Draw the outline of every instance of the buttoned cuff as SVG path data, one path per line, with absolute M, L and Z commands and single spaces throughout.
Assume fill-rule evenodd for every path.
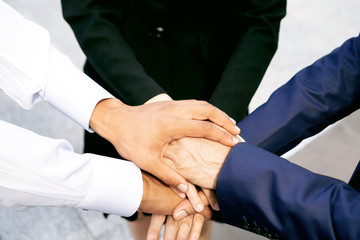
M 90 154 L 92 159 L 93 173 L 91 185 L 89 190 L 81 204 L 76 207 L 95 211 L 123 216 L 131 216 L 136 212 L 140 205 L 142 199 L 143 189 L 143 183 L 140 169 L 134 164 L 132 162 L 106 157 Z
M 44 93 L 42 93 L 44 100 L 73 120 L 82 126 L 86 130 L 90 131 L 89 122 L 94 109 L 98 102 L 104 99 L 110 98 L 114 98 L 113 96 L 73 65 L 70 59 L 53 47 L 52 46 L 50 53 L 49 74 L 46 88 Z

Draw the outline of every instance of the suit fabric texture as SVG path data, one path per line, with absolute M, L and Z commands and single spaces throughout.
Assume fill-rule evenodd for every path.
M 253 0 L 239 1 L 231 0 L 221 1 L 204 1 L 136 0 L 62 0 L 63 16 L 72 28 L 80 45 L 87 57 L 85 69 L 88 74 L 125 103 L 131 105 L 138 105 L 161 93 L 167 93 L 175 100 L 191 99 L 206 100 L 223 110 L 235 119 L 240 120 L 246 115 L 249 102 L 254 94 L 277 47 L 280 20 L 286 15 L 286 0 L 271 0 L 265 1 Z
M 302 140 L 316 134 L 331 124 L 360 108 L 360 36 L 348 40 L 343 45 L 298 73 L 287 83 L 273 93 L 269 100 L 238 124 L 246 141 L 235 146 L 229 154 L 218 179 L 217 194 L 222 215 L 225 222 L 263 235 L 271 239 L 289 239 L 293 240 L 302 239 L 336 239 L 353 240 L 360 239 L 360 193 L 344 182 L 327 176 L 313 173 L 278 156 L 292 148 Z

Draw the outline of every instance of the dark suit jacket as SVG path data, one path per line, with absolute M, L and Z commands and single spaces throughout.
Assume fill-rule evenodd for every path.
M 245 116 L 251 98 L 255 92 L 277 47 L 280 20 L 285 16 L 286 0 L 227 0 L 223 1 L 201 0 L 197 1 L 141 0 L 62 0 L 63 15 L 72 28 L 80 45 L 88 59 L 85 70 L 94 79 L 126 103 L 132 105 L 142 104 L 155 95 L 166 92 L 174 99 L 196 99 L 207 100 L 227 113 L 235 119 L 240 120 Z
M 347 41 L 339 48 L 298 73 L 287 83 L 272 94 L 267 102 L 238 124 L 247 143 L 241 143 L 234 147 L 228 156 L 219 176 L 217 187 L 217 194 L 222 215 L 225 222 L 240 227 L 274 238 L 297 240 L 295 239 L 336 239 L 353 240 L 360 239 L 360 193 L 344 182 L 325 176 L 313 173 L 277 156 L 292 148 L 302 140 L 319 132 L 329 125 L 360 108 L 360 35 Z

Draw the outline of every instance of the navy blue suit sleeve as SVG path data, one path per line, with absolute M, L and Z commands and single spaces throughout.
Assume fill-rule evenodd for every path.
M 313 173 L 273 154 L 247 143 L 240 143 L 232 149 L 219 176 L 217 186 L 217 193 L 220 209 L 224 222 L 239 227 L 273 238 L 299 240 L 337 239 L 352 240 L 360 239 L 360 194 L 344 182 L 328 177 Z
M 274 153 L 280 155 L 291 149 L 304 139 L 316 134 L 328 126 L 359 108 L 360 104 L 360 36 L 347 40 L 343 45 L 296 74 L 291 80 L 273 93 L 270 97 L 268 101 L 257 109 L 237 125 L 242 129 L 242 135 L 246 141 Z
M 319 132 L 329 125 L 349 114 L 359 108 L 360 104 L 360 36 L 346 41 L 342 46 L 298 73 L 287 83 L 272 94 L 267 102 L 238 124 L 247 143 L 241 143 L 234 147 L 228 156 L 218 178 L 217 193 L 222 216 L 225 222 L 232 225 L 244 228 L 271 238 L 288 239 L 342 239 L 351 240 L 360 239 L 360 193 L 341 181 L 311 172 L 275 155 L 283 153 L 292 148 L 303 139 Z

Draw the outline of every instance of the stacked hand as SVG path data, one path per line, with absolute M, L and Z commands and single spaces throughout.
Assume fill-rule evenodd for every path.
M 143 172 L 143 198 L 139 210 L 154 214 L 149 231 L 149 239 L 157 239 L 166 214 L 167 216 L 165 235 L 172 238 L 183 239 L 188 236 L 192 239 L 198 239 L 205 220 L 211 218 L 212 212 L 209 206 L 209 201 L 213 209 L 219 210 L 215 194 L 210 189 L 216 189 L 216 180 L 225 159 L 232 146 L 241 141 L 236 136 L 240 131 L 229 117 L 224 113 L 206 102 L 193 100 L 150 102 L 144 105 L 133 107 L 128 106 L 116 99 L 107 99 L 98 103 L 91 118 L 90 123 L 91 128 L 114 145 L 121 156 L 132 161 L 139 167 L 150 174 Z M 186 181 L 193 183 L 202 188 L 199 193 L 195 186 Z M 182 199 L 184 192 L 188 196 L 187 200 Z
M 175 208 L 179 209 L 183 207 L 188 208 L 190 203 L 191 202 L 184 201 L 165 184 L 159 180 L 143 172 L 143 182 L 144 188 L 143 199 L 138 210 L 145 212 L 149 212 L 153 214 L 148 232 L 147 240 L 154 239 L 159 239 L 160 231 L 163 224 L 166 218 L 166 221 L 164 239 L 189 239 L 198 239 L 200 235 L 204 221 L 212 216 L 212 210 L 207 206 L 199 213 L 194 211 L 192 214 L 185 216 L 179 216 L 180 220 L 176 220 L 171 216 Z M 208 205 L 206 197 L 202 194 L 200 194 L 203 204 Z M 193 210 L 188 210 L 189 212 Z M 192 209 L 191 204 L 190 207 Z
M 171 217 L 168 216 L 165 228 L 165 237 L 170 237 L 164 239 L 198 239 L 204 222 L 212 217 L 212 212 L 208 205 L 210 204 L 213 210 L 219 210 L 219 206 L 214 191 L 209 189 L 216 189 L 216 182 L 223 164 L 231 148 L 214 141 L 198 138 L 183 138 L 170 143 L 164 153 L 164 157 L 166 164 L 174 169 L 189 181 L 203 188 L 198 193 L 197 197 L 190 198 L 182 201 L 174 210 Z M 158 235 L 161 225 L 152 224 L 149 229 L 148 236 L 154 236 L 150 239 L 158 239 Z M 199 213 L 194 206 L 198 205 L 200 200 L 205 206 L 204 210 Z M 151 221 L 160 222 L 164 216 L 153 216 Z M 168 222 L 170 217 L 170 222 Z
M 169 143 L 176 139 L 180 139 L 184 137 L 204 137 L 221 143 L 228 146 L 233 146 L 238 143 L 238 139 L 233 136 L 241 132 L 225 113 L 205 102 L 192 100 L 176 101 L 166 101 L 147 104 L 133 107 L 125 105 L 116 99 L 107 99 L 100 102 L 96 107 L 91 118 L 90 123 L 91 128 L 114 145 L 121 156 L 132 161 L 140 168 L 156 176 L 166 183 L 172 186 L 177 187 L 180 191 L 185 193 L 188 189 L 186 180 L 178 173 L 167 165 L 162 157 L 164 151 Z
M 194 199 L 189 198 L 180 202 L 176 201 L 176 207 L 169 216 L 161 215 L 153 215 L 148 233 L 148 239 L 158 239 L 161 227 L 166 218 L 165 232 L 164 235 L 165 239 L 198 239 L 204 222 L 212 217 L 212 211 L 208 205 L 210 204 L 213 210 L 219 210 L 219 208 L 215 194 L 211 189 L 216 189 L 216 181 L 222 166 L 231 148 L 214 141 L 198 138 L 183 138 L 170 143 L 164 153 L 165 163 L 186 178 L 190 182 L 194 183 L 203 189 L 196 194 L 197 199 L 194 204 Z M 199 200 L 205 207 L 199 214 L 193 206 L 197 205 Z M 193 185 L 189 183 L 189 189 L 195 189 Z

